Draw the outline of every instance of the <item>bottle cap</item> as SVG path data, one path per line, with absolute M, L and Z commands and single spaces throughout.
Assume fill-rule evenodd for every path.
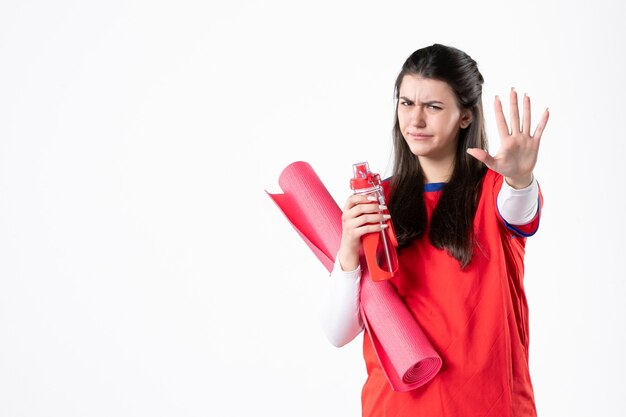
M 361 162 L 353 164 L 353 171 L 354 177 L 350 181 L 350 185 L 352 190 L 363 189 L 370 188 L 380 184 L 380 176 L 377 174 L 375 174 L 370 171 L 368 162 Z

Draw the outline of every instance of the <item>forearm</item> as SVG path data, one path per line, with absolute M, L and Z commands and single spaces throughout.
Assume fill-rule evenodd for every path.
M 500 214 L 509 224 L 516 225 L 522 225 L 527 224 L 535 217 L 538 207 L 538 196 L 539 190 L 536 178 L 532 177 L 527 180 L 530 184 L 523 188 L 517 189 L 512 186 L 508 183 L 506 178 L 503 179 L 502 187 L 498 194 L 497 201 L 498 210 Z
M 342 271 L 338 257 L 334 268 L 327 280 L 326 290 L 321 304 L 320 319 L 324 333 L 330 342 L 336 347 L 340 347 L 348 343 L 356 337 L 363 330 L 363 325 L 360 314 L 360 284 L 361 272 L 360 267 L 352 271 Z

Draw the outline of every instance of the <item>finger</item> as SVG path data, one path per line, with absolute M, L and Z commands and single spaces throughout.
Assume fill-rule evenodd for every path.
M 477 148 L 469 148 L 468 150 L 467 148 L 467 153 L 482 162 L 488 167 L 492 169 L 495 163 L 495 159 L 485 151 L 481 149 Z
M 386 215 L 382 214 L 366 214 L 362 215 L 350 220 L 347 225 L 348 226 L 355 229 L 364 225 L 369 224 L 377 224 L 385 222 L 390 219 L 390 215 Z
M 375 196 L 370 196 L 354 194 L 348 197 L 344 206 L 344 211 L 350 210 L 350 209 L 359 204 L 369 203 L 373 203 L 378 201 Z
M 500 135 L 503 138 L 509 135 L 509 129 L 505 118 L 503 113 L 502 104 L 498 96 L 496 94 L 494 104 L 494 109 L 496 120 L 497 127 Z
M 360 237 L 366 234 L 372 233 L 379 232 L 386 229 L 388 225 L 384 223 L 381 224 L 379 223 L 375 224 L 371 224 L 360 227 L 354 230 L 354 235 Z
M 344 211 L 342 218 L 344 222 L 356 218 L 365 214 L 379 213 L 382 211 L 387 210 L 388 207 L 369 202 L 371 203 L 364 203 L 358 204 L 354 206 L 348 210 Z
M 522 133 L 530 135 L 531 117 L 531 111 L 530 98 L 525 92 L 523 100 L 523 110 L 522 129 Z
M 520 133 L 520 123 L 518 103 L 517 93 L 514 87 L 512 87 L 510 95 L 510 110 L 511 130 L 511 134 Z
M 356 205 L 353 209 L 356 212 L 360 215 L 360 214 L 373 213 L 377 213 L 379 212 L 387 209 L 387 206 L 378 204 L 377 202 L 373 202 L 369 201 L 368 203 L 364 203 Z
M 539 142 L 542 136 L 542 134 L 547 124 L 549 117 L 549 109 L 547 108 L 544 112 L 541 120 L 537 126 L 533 135 L 533 138 L 537 140 L 537 142 Z

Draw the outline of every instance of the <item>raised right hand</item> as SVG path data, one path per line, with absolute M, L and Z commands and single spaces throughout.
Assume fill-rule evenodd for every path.
M 377 200 L 374 196 L 351 195 L 347 200 L 343 210 L 342 219 L 342 235 L 338 257 L 343 271 L 354 271 L 359 265 L 359 254 L 361 246 L 361 237 L 368 233 L 379 232 L 388 226 L 384 223 L 390 216 L 381 212 L 388 207 L 379 205 Z

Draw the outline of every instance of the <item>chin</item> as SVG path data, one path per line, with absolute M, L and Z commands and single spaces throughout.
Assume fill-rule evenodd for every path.
M 409 148 L 412 154 L 416 156 L 425 157 L 429 156 L 430 153 L 428 149 L 424 149 L 423 147 L 413 146 L 409 146 Z

